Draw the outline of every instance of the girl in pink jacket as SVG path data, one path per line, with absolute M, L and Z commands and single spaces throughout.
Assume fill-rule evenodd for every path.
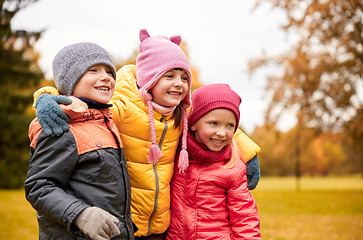
M 240 158 L 233 136 L 238 127 L 240 115 L 239 108 L 241 98 L 225 84 L 214 84 L 203 86 L 192 93 L 192 104 L 189 119 L 189 128 L 187 138 L 187 147 L 189 155 L 189 166 L 185 172 L 178 172 L 177 163 L 171 183 L 171 207 L 172 213 L 171 224 L 167 234 L 167 239 L 173 240 L 180 239 L 204 239 L 261 239 L 259 215 L 254 198 L 247 188 L 246 164 Z M 176 163 L 180 160 L 177 156 Z

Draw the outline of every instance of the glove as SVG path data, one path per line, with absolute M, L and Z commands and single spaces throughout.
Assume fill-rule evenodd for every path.
M 119 235 L 120 231 L 114 222 L 120 222 L 117 218 L 106 211 L 100 208 L 96 207 L 87 207 L 75 218 L 74 223 L 82 232 L 90 237 L 95 240 L 103 240 L 107 239 L 107 240 L 111 239 L 112 234 Z
M 260 179 L 260 174 L 259 161 L 257 155 L 251 159 L 246 165 L 247 171 L 247 175 L 248 189 L 251 190 L 255 189 Z
M 48 136 L 54 133 L 58 136 L 69 129 L 68 121 L 69 123 L 71 119 L 67 116 L 59 105 L 59 104 L 63 104 L 68 105 L 72 103 L 72 100 L 65 96 L 51 95 L 47 93 L 43 93 L 37 98 L 35 106 L 36 108 L 36 114 L 39 122 L 42 127 L 44 132 L 46 136 Z

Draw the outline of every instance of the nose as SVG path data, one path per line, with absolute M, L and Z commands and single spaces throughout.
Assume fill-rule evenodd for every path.
M 219 128 L 216 133 L 217 136 L 221 137 L 225 137 L 226 135 L 226 131 L 224 130 L 225 129 Z
M 100 74 L 100 80 L 103 81 L 110 81 L 111 77 L 106 71 L 102 71 Z
M 174 82 L 174 86 L 178 87 L 182 86 L 183 82 L 181 77 L 176 77 Z

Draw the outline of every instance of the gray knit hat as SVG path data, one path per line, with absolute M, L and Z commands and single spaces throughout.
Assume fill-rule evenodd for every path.
M 105 49 L 98 45 L 94 43 L 86 42 L 82 42 L 67 46 L 60 50 L 53 60 L 53 67 L 54 81 L 57 87 L 58 91 L 62 94 L 67 96 L 72 95 L 74 87 L 78 81 L 86 71 L 88 69 L 93 66 L 98 64 L 102 64 L 106 65 L 111 69 L 114 79 L 116 79 L 116 72 L 111 58 L 109 54 Z

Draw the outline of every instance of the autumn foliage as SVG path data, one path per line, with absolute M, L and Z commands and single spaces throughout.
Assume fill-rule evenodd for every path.
M 254 132 L 251 136 L 262 148 L 259 158 L 261 162 L 261 170 L 262 176 L 292 176 L 296 175 L 296 159 L 300 157 L 301 162 L 300 165 L 302 175 L 314 176 L 345 175 L 355 173 L 362 173 L 360 163 L 357 159 L 361 157 L 357 155 L 355 160 L 351 158 L 352 154 L 351 145 L 346 145 L 347 138 L 345 134 L 328 132 L 320 133 L 312 128 L 306 128 L 299 134 L 296 127 L 286 132 L 282 132 L 275 128 L 272 124 L 256 128 Z M 296 149 L 298 143 L 301 150 L 298 157 Z
M 262 167 L 265 173 L 282 175 L 291 174 L 292 169 L 298 169 L 300 174 L 318 174 L 322 175 L 355 172 L 363 173 L 363 131 L 362 116 L 363 101 L 362 97 L 363 91 L 363 2 L 358 0 L 257 0 L 257 7 L 261 4 L 270 4 L 273 9 L 278 9 L 286 14 L 287 22 L 282 28 L 286 33 L 295 35 L 298 39 L 294 45 L 285 52 L 272 56 L 262 55 L 253 59 L 249 63 L 249 70 L 251 74 L 266 66 L 272 66 L 276 71 L 270 74 L 267 79 L 266 91 L 271 98 L 266 114 L 266 126 L 256 130 L 255 134 L 257 142 L 262 146 L 263 151 L 260 155 L 263 160 Z M 295 128 L 285 133 L 280 132 L 272 127 L 279 120 L 285 111 L 296 113 L 297 123 Z M 264 131 L 265 138 L 261 137 Z

